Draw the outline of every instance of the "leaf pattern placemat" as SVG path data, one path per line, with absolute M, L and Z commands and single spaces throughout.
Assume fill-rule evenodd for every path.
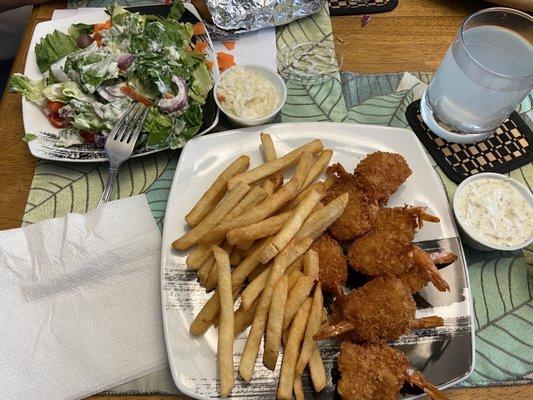
M 532 282 L 533 248 L 524 251 L 483 253 L 465 248 L 472 287 L 476 320 L 476 370 L 462 386 L 482 386 L 532 383 L 533 337 L 530 333 L 533 322 Z M 406 108 L 412 101 L 419 99 L 432 75 L 423 73 L 403 73 L 380 75 L 365 75 L 342 73 L 318 85 L 304 85 L 287 81 L 288 97 L 280 117 L 280 122 L 315 121 L 329 121 L 374 124 L 408 128 L 405 113 Z M 95 207 L 101 194 L 107 173 L 108 164 L 58 163 L 40 160 L 37 165 L 24 216 L 24 223 L 32 223 L 49 218 L 59 217 L 71 212 L 83 213 Z M 145 193 L 157 223 L 161 228 L 167 199 L 179 152 L 168 151 L 131 160 L 121 168 L 112 198 Z M 316 15 L 296 21 L 277 30 L 277 47 L 304 41 L 332 41 L 332 35 L 329 15 L 326 9 Z M 176 393 L 168 368 L 113 389 L 114 392 L 149 393 Z M 509 173 L 512 177 L 531 187 L 533 183 L 533 165 L 528 165 Z M 533 128 L 532 96 L 528 96 L 517 110 Z M 433 162 L 433 166 L 442 180 L 449 200 L 453 197 L 456 187 Z M 69 3 L 75 5 L 101 6 L 110 3 L 105 0 L 79 0 Z

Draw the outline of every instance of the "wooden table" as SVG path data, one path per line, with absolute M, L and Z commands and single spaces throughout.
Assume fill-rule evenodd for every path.
M 361 27 L 359 16 L 332 17 L 332 24 L 337 46 L 341 45 L 344 56 L 343 70 L 365 73 L 376 73 L 406 71 L 434 71 L 465 16 L 478 9 L 488 6 L 488 4 L 477 0 L 400 0 L 398 8 L 392 12 L 373 16 L 371 21 L 365 27 Z M 2 142 L 0 149 L 0 168 L 2 179 L 0 194 L 0 229 L 8 229 L 20 226 L 36 160 L 30 154 L 25 143 L 21 140 L 23 133 L 20 96 L 5 93 L 0 104 L 0 135 Z M 454 389 L 446 391 L 451 399 L 464 400 L 504 399 L 509 400 L 524 400 L 533 398 L 533 386 L 465 389 Z M 27 26 L 21 46 L 13 67 L 13 72 L 23 72 L 26 54 L 35 24 L 50 19 L 54 9 L 65 8 L 65 1 L 56 0 L 35 9 Z M 98 396 L 98 400 L 136 400 L 185 399 L 185 396 Z

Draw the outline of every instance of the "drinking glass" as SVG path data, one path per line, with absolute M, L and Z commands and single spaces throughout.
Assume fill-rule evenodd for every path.
M 528 94 L 533 88 L 533 17 L 525 13 L 509 8 L 495 7 L 476 12 L 465 20 L 441 63 L 437 73 L 421 99 L 421 114 L 424 121 L 435 134 L 449 141 L 463 143 L 471 143 L 480 141 L 491 135 L 498 126 L 503 122 Z

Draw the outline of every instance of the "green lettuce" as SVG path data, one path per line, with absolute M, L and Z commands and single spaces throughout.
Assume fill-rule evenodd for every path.
M 180 0 L 176 0 L 170 9 L 169 14 L 167 18 L 172 19 L 179 21 L 183 15 L 185 11 L 184 3 Z
M 164 146 L 173 128 L 173 122 L 171 117 L 160 112 L 154 107 L 150 107 L 142 129 L 148 134 L 147 145 L 150 146 Z
M 26 133 L 28 134 L 25 134 L 22 140 L 27 143 L 29 143 L 34 140 L 37 139 L 37 135 L 30 133 Z
M 69 98 L 63 94 L 63 91 L 64 83 L 57 83 L 55 84 L 49 85 L 44 88 L 42 92 L 42 93 L 48 100 L 53 101 L 66 102 Z
M 85 34 L 90 35 L 93 33 L 95 24 L 91 24 L 77 23 L 78 24 L 73 24 L 70 26 L 68 30 L 71 37 L 75 40 L 77 40 L 81 34 Z
M 69 147 L 75 145 L 83 144 L 84 140 L 76 129 L 70 128 L 65 128 L 60 131 L 58 140 L 55 142 L 55 146 L 60 147 Z
M 45 79 L 37 80 L 33 80 L 19 73 L 16 73 L 11 76 L 8 86 L 9 91 L 19 93 L 23 96 L 29 101 L 33 102 L 43 108 L 47 103 L 47 99 L 43 95 L 43 90 L 46 84 Z
M 37 62 L 40 71 L 44 73 L 50 66 L 52 64 L 67 55 L 75 51 L 77 47 L 75 40 L 71 36 L 56 30 L 52 33 L 47 35 L 35 46 L 35 50 Z
M 95 42 L 85 49 L 80 50 L 68 56 L 65 65 L 64 69 L 69 78 L 81 85 L 84 89 L 90 93 L 94 93 L 99 85 L 107 81 L 117 78 L 119 74 L 119 69 L 114 55 L 109 52 L 105 47 L 99 47 Z
M 107 129 L 110 130 L 114 127 L 115 124 L 122 115 L 128 108 L 132 102 L 129 98 L 123 98 L 113 102 L 104 104 L 105 105 L 100 106 L 100 111 L 102 115 L 101 119 L 103 120 Z
M 172 132 L 168 138 L 168 144 L 171 149 L 175 149 L 183 147 L 186 141 L 192 138 L 201 128 L 203 120 L 202 110 L 199 104 L 195 103 L 191 103 L 183 113 L 177 116 L 174 116 Z
M 212 78 L 210 73 L 205 63 L 202 63 L 193 71 L 192 76 L 192 85 L 190 85 L 190 89 L 189 96 L 198 102 L 204 104 L 208 94 L 212 86 Z
M 142 88 L 148 93 L 150 97 L 155 97 L 164 93 L 172 93 L 172 75 L 174 74 L 174 70 L 163 57 L 153 53 L 149 53 L 138 56 L 132 68 L 131 77 L 135 77 L 135 81 L 140 83 Z
M 83 131 L 99 132 L 106 128 L 105 122 L 97 116 L 91 104 L 79 101 L 75 99 L 71 99 L 69 104 L 73 109 L 69 116 L 73 127 Z
M 132 37 L 131 42 L 131 51 L 138 53 L 152 52 L 153 53 L 160 53 L 165 47 L 172 46 L 179 48 L 185 47 L 190 41 L 192 37 L 193 26 L 189 23 L 180 23 L 171 19 L 166 19 L 147 23 L 143 32 Z

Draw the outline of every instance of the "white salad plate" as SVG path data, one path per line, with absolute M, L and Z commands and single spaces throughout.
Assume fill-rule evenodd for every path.
M 419 331 L 403 336 L 392 345 L 406 353 L 414 367 L 422 371 L 431 382 L 444 389 L 465 379 L 472 371 L 474 364 L 474 332 L 472 303 L 466 264 L 460 240 L 443 187 L 421 144 L 412 132 L 404 129 L 364 125 L 313 122 L 296 124 L 276 124 L 228 131 L 192 139 L 184 146 L 175 174 L 167 205 L 162 243 L 161 274 L 162 306 L 165 338 L 171 372 L 177 388 L 186 395 L 200 399 L 219 397 L 216 362 L 217 332 L 212 326 L 202 338 L 189 335 L 189 326 L 206 301 L 211 297 L 196 281 L 196 272 L 186 269 L 185 260 L 189 252 L 178 252 L 171 249 L 171 243 L 188 230 L 184 217 L 224 168 L 241 154 L 250 155 L 252 168 L 263 162 L 260 150 L 260 132 L 265 131 L 272 135 L 277 152 L 281 155 L 314 139 L 322 140 L 325 147 L 333 150 L 332 163 L 339 162 L 350 172 L 367 153 L 379 150 L 396 152 L 404 156 L 413 172 L 411 176 L 390 199 L 388 206 L 402 206 L 406 204 L 426 206 L 429 213 L 439 216 L 442 221 L 437 224 L 427 223 L 416 234 L 415 241 L 423 248 L 433 251 L 451 251 L 458 255 L 457 261 L 439 270 L 451 287 L 450 292 L 440 293 L 431 284 L 414 296 L 417 304 L 417 317 L 439 315 L 446 321 L 443 327 Z M 274 373 L 262 365 L 262 345 L 250 385 L 237 376 L 232 394 L 233 398 L 246 399 L 274 399 L 278 382 L 281 357 Z M 328 387 L 318 395 L 314 393 L 306 370 L 303 379 L 306 398 L 335 399 L 335 385 L 339 378 L 336 362 L 338 344 L 331 340 L 319 343 L 328 376 Z M 235 338 L 234 359 L 236 372 L 247 335 L 247 331 Z M 421 396 L 421 392 L 407 386 L 402 398 L 414 399 Z
M 66 148 L 54 146 L 60 129 L 53 127 L 38 106 L 22 98 L 22 106 L 24 129 L 26 134 L 33 134 L 37 137 L 28 143 L 31 154 L 38 158 L 57 161 L 76 162 L 98 162 L 107 161 L 105 150 L 96 148 L 92 145 L 79 145 Z M 25 67 L 24 74 L 32 79 L 41 79 L 43 75 L 36 64 L 35 46 L 42 38 L 56 30 L 67 33 L 70 26 L 77 23 L 95 24 L 103 22 L 110 18 L 103 8 L 100 10 L 85 14 L 42 22 L 36 25 L 33 34 L 28 51 Z M 219 116 L 218 109 L 213 99 L 210 103 L 212 110 L 209 110 L 209 121 L 206 120 L 205 106 L 202 107 L 204 111 L 204 123 L 197 136 L 207 133 L 217 125 Z M 218 66 L 210 37 L 207 32 L 198 39 L 208 43 L 205 53 L 207 59 L 213 61 L 212 75 L 214 83 L 219 75 Z M 150 154 L 167 149 L 167 147 L 148 148 L 143 146 L 134 150 L 132 158 Z M 185 3 L 185 8 L 190 12 L 189 16 L 193 23 L 202 20 L 193 5 Z M 150 15 L 152 10 L 163 7 L 167 7 L 167 14 L 169 6 L 160 6 L 156 7 L 136 7 L 134 11 Z M 64 63 L 64 58 L 56 63 Z

